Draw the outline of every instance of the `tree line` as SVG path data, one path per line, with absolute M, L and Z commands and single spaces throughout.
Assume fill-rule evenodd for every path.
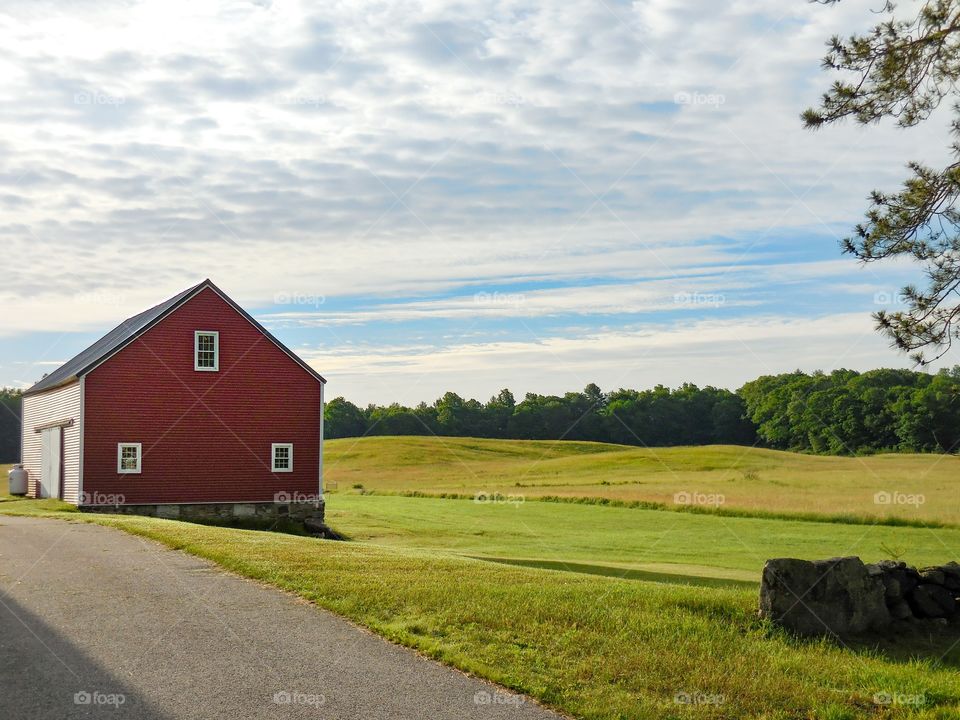
M 829 374 L 797 372 L 759 378 L 744 385 L 738 392 L 762 442 L 769 447 L 825 454 L 856 454 L 892 450 L 906 452 L 957 452 L 960 447 L 960 365 L 931 374 L 893 369 L 880 369 L 862 373 L 839 369 Z
M 0 388 L 0 463 L 14 462 L 19 460 L 20 452 L 21 404 L 21 391 L 12 389 Z
M 675 389 L 658 386 L 654 389 L 641 391 L 621 389 L 607 394 L 591 383 L 581 392 L 571 392 L 558 396 L 529 393 L 519 403 L 506 388 L 485 403 L 448 392 L 432 404 L 421 403 L 413 408 L 400 405 L 370 405 L 362 409 L 341 397 L 328 402 L 325 411 L 325 436 L 331 438 L 370 435 L 436 435 L 518 439 L 585 440 L 643 445 L 690 445 L 716 443 L 751 444 L 755 439 L 755 429 L 746 417 L 742 400 L 732 391 L 708 387 L 703 389 L 687 384 Z
M 325 437 L 332 438 L 371 435 L 436 435 L 518 439 L 587 440 L 645 446 L 724 444 L 755 445 L 779 449 L 826 454 L 859 454 L 883 451 L 922 452 L 956 452 L 960 443 L 960 366 L 933 375 L 909 370 L 881 369 L 862 373 L 849 370 L 806 373 L 800 371 L 759 377 L 736 391 L 685 384 L 676 389 L 660 386 L 647 390 L 620 389 L 606 394 L 596 384 L 559 396 L 528 393 L 519 403 L 506 388 L 485 403 L 448 392 L 433 403 L 407 407 L 400 404 L 358 406 L 339 396 L 327 404 L 325 412 Z
M 435 435 L 517 439 L 586 440 L 643 446 L 726 444 L 751 445 L 819 454 L 850 455 L 888 451 L 956 453 L 960 448 L 960 365 L 934 374 L 896 369 L 879 369 L 861 373 L 851 370 L 805 373 L 800 371 L 759 377 L 735 391 L 685 384 L 673 389 L 661 385 L 645 390 L 621 389 L 604 393 L 596 384 L 560 396 L 529 393 L 519 402 L 506 388 L 485 403 L 448 392 L 431 404 L 421 403 L 411 408 L 397 403 L 359 407 L 340 396 L 326 403 L 324 433 L 327 439 L 371 435 Z M 0 463 L 17 461 L 20 450 L 20 391 L 0 388 Z

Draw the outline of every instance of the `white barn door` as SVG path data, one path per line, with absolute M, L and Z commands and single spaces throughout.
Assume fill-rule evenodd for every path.
M 62 465 L 62 427 L 53 427 L 42 429 L 42 456 L 41 475 L 39 493 L 39 497 L 59 497 Z

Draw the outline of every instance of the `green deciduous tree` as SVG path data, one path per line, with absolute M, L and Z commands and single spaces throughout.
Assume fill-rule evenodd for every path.
M 0 388 L 0 462 L 8 463 L 20 460 L 21 398 L 21 391 L 4 388 Z
M 853 454 L 899 450 L 913 452 L 956 452 L 960 437 L 960 367 L 934 375 L 898 369 L 881 369 L 862 373 L 840 369 L 829 374 L 798 372 L 759 378 L 744 385 L 738 393 L 744 400 L 747 414 L 756 425 L 758 435 L 763 443 L 773 448 L 829 454 Z
M 357 406 L 341 397 L 337 397 L 325 404 L 324 411 L 324 436 L 328 438 L 355 437 L 365 435 L 367 428 L 367 421 L 361 410 Z
M 510 421 L 515 409 L 516 404 L 514 396 L 510 390 L 505 388 L 489 400 L 485 406 L 484 411 L 490 436 L 500 438 L 508 437 Z
M 940 372 L 927 384 L 902 398 L 896 409 L 900 419 L 896 430 L 902 441 L 901 447 L 910 450 L 930 450 L 941 449 L 955 453 L 960 446 L 960 368 Z

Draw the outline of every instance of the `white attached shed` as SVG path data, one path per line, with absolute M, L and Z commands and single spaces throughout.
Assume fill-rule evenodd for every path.
M 32 497 L 48 497 L 59 498 L 74 504 L 79 504 L 82 448 L 83 396 L 83 380 L 73 382 L 39 392 L 24 395 L 22 413 L 22 460 L 24 468 L 28 473 L 28 494 Z

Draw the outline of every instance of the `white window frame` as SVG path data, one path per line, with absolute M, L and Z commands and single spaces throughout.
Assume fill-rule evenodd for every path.
M 293 472 L 294 462 L 294 448 L 293 443 L 271 443 L 271 472 L 278 473 Z M 284 448 L 288 449 L 289 457 L 288 467 L 284 468 L 278 468 L 276 464 L 276 450 L 279 448 Z
M 219 332 L 210 330 L 196 330 L 194 334 L 194 367 L 195 371 L 204 372 L 219 372 Z M 199 355 L 200 349 L 199 344 L 201 336 L 212 336 L 214 340 L 214 367 L 201 367 L 199 364 Z
M 117 448 L 117 474 L 141 474 L 142 466 L 142 444 L 138 442 L 119 442 Z M 137 449 L 137 461 L 135 469 L 123 469 L 123 449 L 132 447 Z

